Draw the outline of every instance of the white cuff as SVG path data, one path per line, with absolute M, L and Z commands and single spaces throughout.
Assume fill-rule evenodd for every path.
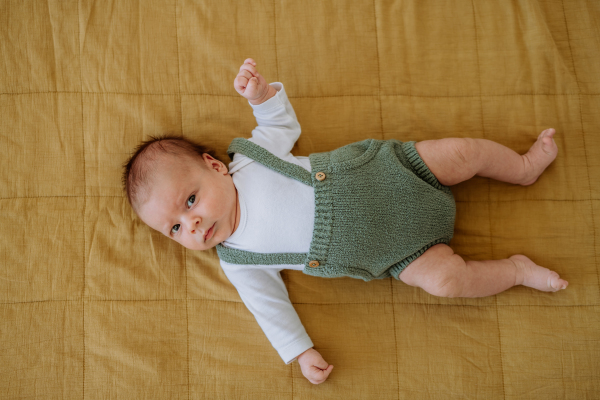
M 248 104 L 252 107 L 255 112 L 260 113 L 264 113 L 269 111 L 273 108 L 277 107 L 284 104 L 280 97 L 280 94 L 283 88 L 283 84 L 279 82 L 274 82 L 269 85 L 276 89 L 277 93 L 273 97 L 262 103 L 258 105 L 254 105 L 248 101 Z
M 304 336 L 283 348 L 277 351 L 285 363 L 288 364 L 292 362 L 301 354 L 310 348 L 315 347 L 308 335 L 304 335 Z

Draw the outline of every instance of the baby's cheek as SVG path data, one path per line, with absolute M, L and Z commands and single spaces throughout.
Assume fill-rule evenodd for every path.
M 180 245 L 185 246 L 183 247 L 187 247 L 184 240 L 183 242 L 181 239 L 182 238 L 176 238 L 172 237 L 171 239 Z

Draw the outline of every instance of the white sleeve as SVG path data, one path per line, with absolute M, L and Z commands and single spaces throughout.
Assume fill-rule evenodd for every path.
M 301 133 L 301 128 L 293 108 L 288 98 L 282 83 L 278 82 L 269 84 L 277 90 L 277 94 L 260 105 L 253 105 L 249 102 L 253 110 L 258 126 L 253 129 L 252 136 L 249 140 L 271 152 L 281 158 L 290 153 L 294 145 Z
M 291 302 L 286 288 L 278 269 L 273 269 L 271 265 L 266 268 L 241 268 L 235 264 L 231 266 L 221 261 L 224 272 L 230 281 L 236 288 L 243 302 L 254 316 L 268 339 L 286 364 L 295 360 L 297 356 L 313 346 L 312 342 L 300 320 Z

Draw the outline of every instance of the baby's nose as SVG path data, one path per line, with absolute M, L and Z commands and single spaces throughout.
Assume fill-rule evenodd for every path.
M 199 223 L 199 221 L 197 219 L 196 221 L 192 221 L 192 222 L 189 229 L 191 234 L 195 234 L 196 232 L 196 227 Z

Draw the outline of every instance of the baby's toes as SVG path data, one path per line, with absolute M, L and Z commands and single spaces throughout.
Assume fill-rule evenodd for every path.
M 545 153 L 551 156 L 556 146 L 553 142 L 551 138 L 545 137 L 542 140 L 542 148 Z
M 557 146 L 552 137 L 553 135 L 548 134 L 542 138 L 542 149 L 546 154 L 554 157 L 557 153 Z
M 561 289 L 565 289 L 567 288 L 569 284 L 568 281 L 561 279 L 559 279 L 560 284 L 559 285 L 559 290 Z
M 568 286 L 568 282 L 562 279 L 560 279 L 560 276 L 555 272 L 553 271 L 549 274 L 548 279 L 548 286 L 554 290 L 554 291 L 558 291 L 559 290 L 564 289 Z
M 538 136 L 538 139 L 543 138 L 547 136 L 549 136 L 551 137 L 555 131 L 553 132 L 553 128 L 543 130 Z M 549 134 L 552 132 L 552 135 Z

